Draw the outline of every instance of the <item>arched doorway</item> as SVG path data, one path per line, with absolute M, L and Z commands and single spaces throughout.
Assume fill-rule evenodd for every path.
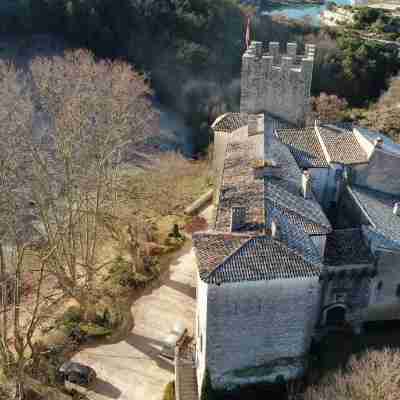
M 346 310 L 344 306 L 340 305 L 335 305 L 337 306 L 333 306 L 326 311 L 325 321 L 325 325 L 328 326 L 338 326 L 343 325 L 346 320 Z

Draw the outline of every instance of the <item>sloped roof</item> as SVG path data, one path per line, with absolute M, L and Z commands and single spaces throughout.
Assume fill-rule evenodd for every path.
M 353 264 L 368 264 L 373 263 L 374 259 L 369 247 L 366 244 L 363 239 L 361 230 L 357 228 L 353 229 L 339 229 L 334 231 L 327 235 L 327 241 L 325 251 L 325 264 L 329 266 L 337 266 Z
M 325 234 L 331 231 L 331 225 L 318 202 L 310 199 L 306 199 L 302 196 L 300 194 L 299 188 L 291 183 L 272 178 L 270 178 L 265 181 L 266 188 L 265 193 L 266 200 L 271 202 L 280 207 L 285 209 L 292 214 L 294 219 L 299 223 L 303 224 L 305 228 L 309 224 L 309 229 L 313 231 L 317 234 Z
M 228 113 L 221 116 L 213 123 L 212 128 L 215 131 L 231 133 L 236 130 L 242 127 L 247 125 L 248 121 L 248 115 L 241 113 Z
M 361 146 L 352 130 L 345 128 L 347 129 L 325 125 L 318 126 L 319 133 L 330 159 L 329 161 L 346 165 L 364 163 L 368 163 L 368 156 L 364 149 Z
M 266 236 L 260 236 L 256 237 L 220 234 L 198 233 L 193 237 L 198 260 L 199 273 L 202 280 L 208 283 L 217 284 L 232 282 L 265 280 L 318 277 L 321 271 L 320 266 L 307 262 L 300 254 L 290 249 L 284 244 Z
M 330 232 L 331 228 L 325 227 L 319 223 L 314 222 L 306 217 L 305 217 L 279 205 L 274 203 L 273 206 L 280 210 L 281 213 L 286 217 L 290 224 L 299 227 L 306 233 L 309 235 L 317 235 L 326 234 Z
M 232 207 L 245 207 L 246 220 L 241 231 L 259 231 L 263 229 L 265 224 L 264 215 L 264 184 L 262 179 L 255 178 L 252 164 L 256 150 L 256 142 L 246 138 L 242 140 L 235 140 L 228 144 L 224 164 L 223 174 L 219 197 L 219 203 L 216 215 L 215 227 L 217 231 L 225 232 L 229 232 L 231 227 L 231 213 Z
M 280 129 L 276 131 L 276 134 L 283 143 L 286 144 L 291 152 L 300 168 L 314 168 L 312 167 L 324 168 L 328 166 L 323 150 L 315 131 L 314 127 L 306 127 L 304 128 Z
M 400 216 L 394 215 L 393 210 L 395 202 L 400 202 L 400 196 L 395 196 L 358 186 L 353 185 L 352 187 L 348 189 L 360 206 L 372 224 L 372 228 L 379 234 L 390 240 L 400 244 Z

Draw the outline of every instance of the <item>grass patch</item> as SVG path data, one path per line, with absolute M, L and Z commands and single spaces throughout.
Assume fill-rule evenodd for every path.
M 154 169 L 131 173 L 126 171 L 123 177 L 121 187 L 121 194 L 126 202 L 130 202 L 130 208 L 143 215 L 151 218 L 155 217 L 160 218 L 167 216 L 183 216 L 185 207 L 190 204 L 211 187 L 211 180 L 208 160 L 191 161 L 176 153 L 171 153 L 162 156 Z
M 174 381 L 170 381 L 166 386 L 164 390 L 163 396 L 163 400 L 175 400 L 175 383 Z

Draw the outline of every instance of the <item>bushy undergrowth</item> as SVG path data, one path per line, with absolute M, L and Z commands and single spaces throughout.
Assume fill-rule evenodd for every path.
M 67 336 L 74 341 L 80 343 L 90 338 L 97 337 L 103 337 L 112 333 L 113 329 L 118 322 L 112 318 L 110 311 L 106 308 L 96 313 L 95 321 L 89 322 L 83 320 L 82 312 L 79 307 L 71 306 L 67 310 L 57 322 L 58 327 L 62 329 Z
M 111 267 L 110 267 L 108 275 L 103 279 L 106 281 L 111 281 L 112 284 L 121 286 L 125 288 L 143 288 L 150 282 L 159 276 L 158 258 L 154 256 L 152 257 L 147 257 L 143 258 L 145 274 L 137 272 L 132 262 L 124 260 L 120 255 L 114 261 Z
M 175 400 L 175 385 L 174 381 L 170 381 L 166 386 L 164 390 L 163 396 L 163 400 Z
M 310 388 L 305 392 L 304 400 L 396 400 L 400 399 L 400 351 L 393 349 L 388 348 L 381 350 L 374 350 L 365 352 L 361 357 L 352 356 L 346 368 L 329 376 L 316 386 Z

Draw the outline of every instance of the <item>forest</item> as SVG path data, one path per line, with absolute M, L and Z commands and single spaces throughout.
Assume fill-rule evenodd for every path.
M 182 114 L 189 125 L 194 128 L 194 148 L 198 151 L 203 151 L 210 141 L 209 125 L 217 115 L 228 110 L 238 110 L 241 55 L 244 50 L 244 33 L 247 9 L 234 0 L 7 0 L 0 5 L 0 28 L 3 33 L 15 33 L 24 34 L 44 32 L 60 35 L 74 46 L 88 48 L 100 57 L 119 58 L 129 62 L 138 70 L 142 72 L 151 84 L 157 98 Z M 268 16 L 254 16 L 252 20 L 252 38 L 264 41 L 297 41 L 301 50 L 306 41 L 315 43 L 318 49 L 312 91 L 317 96 L 322 92 L 336 95 L 346 100 L 350 107 L 365 107 L 378 98 L 387 88 L 389 78 L 396 74 L 400 66 L 397 50 L 375 42 L 366 41 L 346 31 L 340 32 L 312 27 L 301 21 L 275 20 Z

